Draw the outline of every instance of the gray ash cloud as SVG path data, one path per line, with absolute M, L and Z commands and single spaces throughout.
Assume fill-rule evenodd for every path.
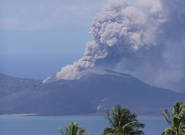
M 153 85 L 183 91 L 185 87 L 184 83 L 185 79 L 185 7 L 185 1 L 179 0 L 139 0 L 133 3 L 126 0 L 110 0 L 99 14 L 95 18 L 91 26 L 91 33 L 94 39 L 94 40 L 87 43 L 86 46 L 83 57 L 71 64 L 64 67 L 58 72 L 54 78 L 58 80 L 62 79 L 69 80 L 79 79 L 90 70 L 108 69 L 116 70 L 129 73 Z

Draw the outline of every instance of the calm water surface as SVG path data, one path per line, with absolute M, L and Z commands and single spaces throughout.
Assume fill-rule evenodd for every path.
M 0 135 L 60 135 L 59 131 L 56 129 L 66 127 L 69 123 L 73 121 L 78 122 L 81 126 L 85 128 L 88 133 L 93 133 L 94 135 L 98 135 L 102 133 L 103 130 L 108 124 L 105 120 L 103 116 L 56 116 L 52 117 L 48 116 L 27 116 L 23 117 L 9 116 L 0 116 Z M 142 116 L 138 118 L 142 121 L 142 122 L 146 124 L 145 130 L 145 135 L 160 135 L 162 130 L 163 129 L 168 126 L 163 118 L 161 117 Z

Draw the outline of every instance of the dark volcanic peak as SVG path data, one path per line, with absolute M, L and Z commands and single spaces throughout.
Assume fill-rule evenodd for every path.
M 132 76 L 127 74 L 117 72 L 110 70 L 108 70 L 104 69 L 106 70 L 98 69 L 89 69 L 85 71 L 84 71 L 83 75 L 78 79 L 73 79 L 75 80 L 79 80 L 88 79 L 89 77 L 96 76 L 102 76 L 106 75 L 113 76 L 122 77 L 133 78 Z M 67 82 L 65 81 L 73 81 L 71 80 L 58 79 L 57 80 L 56 75 L 52 76 L 47 78 L 48 79 L 43 80 L 43 84 L 51 83 L 55 82 L 59 82 L 63 81 Z
M 3 94 L 1 94 L 0 103 L 0 114 L 25 113 L 36 113 L 42 115 L 53 115 L 76 114 L 84 114 L 95 113 L 99 112 L 103 109 L 112 107 L 114 105 L 119 104 L 123 106 L 131 108 L 134 111 L 140 114 L 160 114 L 162 109 L 162 108 L 171 106 L 177 101 L 185 101 L 185 95 L 174 92 L 164 89 L 154 87 L 147 84 L 127 74 L 119 73 L 113 71 L 107 70 L 102 71 L 104 72 L 94 71 L 94 70 L 77 80 L 51 80 L 46 83 L 40 83 L 40 81 L 27 80 L 15 78 L 11 79 L 5 78 L 7 79 L 0 80 L 0 85 L 1 89 L 0 92 L 6 92 Z M 3 81 L 6 82 L 8 83 L 3 83 Z M 12 81 L 5 81 L 10 80 Z
M 121 77 L 125 77 L 123 78 L 127 77 L 125 78 L 130 78 L 133 76 L 126 74 L 117 72 L 110 70 L 92 70 L 88 71 L 88 73 L 84 76 L 82 76 L 82 78 L 86 78 L 87 76 L 98 75 L 107 75 Z

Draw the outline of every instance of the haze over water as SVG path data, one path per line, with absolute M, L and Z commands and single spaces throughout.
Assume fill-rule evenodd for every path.
M 87 133 L 91 133 L 94 135 L 101 135 L 101 134 L 103 130 L 108 124 L 105 120 L 103 116 L 26 116 L 22 117 L 12 116 L 0 116 L 0 135 L 51 135 L 60 135 L 59 131 L 56 129 L 60 128 L 64 129 L 70 122 L 74 121 L 79 123 L 79 125 L 85 128 Z M 167 125 L 162 117 L 146 116 L 140 116 L 139 118 L 146 126 L 144 130 L 145 131 L 145 135 L 160 135 L 162 130 L 163 129 L 168 126 Z

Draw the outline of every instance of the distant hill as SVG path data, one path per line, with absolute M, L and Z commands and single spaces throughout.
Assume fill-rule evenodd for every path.
M 42 83 L 41 81 L 37 81 L 28 79 L 21 79 L 8 76 L 0 74 L 0 114 L 32 113 L 36 113 L 40 115 L 58 115 L 81 114 L 92 114 L 101 112 L 103 109 L 112 107 L 114 105 L 119 104 L 123 106 L 128 107 L 137 113 L 141 114 L 156 115 L 161 113 L 162 108 L 171 106 L 177 101 L 185 101 L 185 94 L 177 93 L 166 89 L 158 88 L 149 85 L 131 76 L 126 74 L 109 71 L 105 71 L 104 73 L 92 72 L 87 74 L 78 80 L 51 80 L 46 83 Z
M 3 97 L 18 93 L 22 91 L 22 92 L 29 91 L 32 89 L 33 89 L 38 86 L 39 83 L 40 85 L 41 81 L 37 81 L 29 79 L 23 79 L 10 76 L 6 75 L 0 73 L 0 98 Z

